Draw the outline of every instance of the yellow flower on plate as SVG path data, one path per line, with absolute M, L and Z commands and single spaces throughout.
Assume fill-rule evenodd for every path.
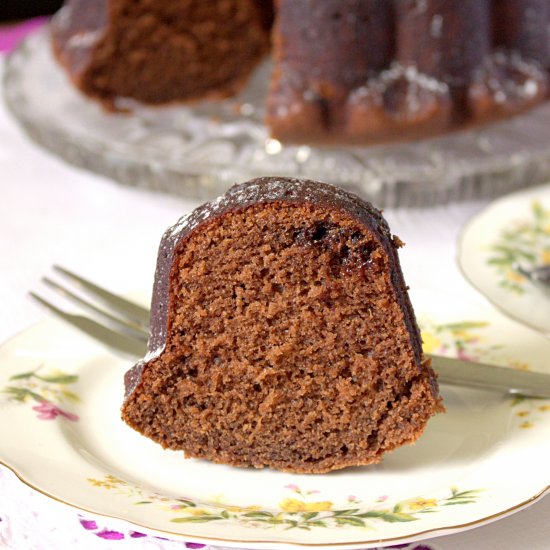
M 523 276 L 514 270 L 510 269 L 506 271 L 506 277 L 509 281 L 520 284 L 524 282 L 525 280 L 524 276 Z
M 100 487 L 104 485 L 104 482 L 100 480 L 98 480 L 94 478 L 87 478 L 87 481 L 92 485 L 98 487 Z
M 533 423 L 528 421 L 524 421 L 520 426 L 520 428 L 524 429 L 528 429 L 534 427 L 534 425 Z
M 329 501 L 324 501 L 312 502 L 308 503 L 292 498 L 287 498 L 282 501 L 279 505 L 280 509 L 286 512 L 313 512 L 328 511 L 332 509 L 333 503 Z
M 185 509 L 185 512 L 191 514 L 189 515 L 195 516 L 212 515 L 208 511 L 203 509 L 197 508 L 190 508 L 190 507 Z
M 110 490 L 111 489 L 115 489 L 118 485 L 110 481 L 94 479 L 95 478 L 88 478 L 87 481 L 92 485 L 96 487 L 99 487 Z
M 249 506 L 245 507 L 231 506 L 219 506 L 222 508 L 228 511 L 238 513 L 242 513 L 246 512 L 257 511 L 263 509 L 259 506 Z
M 542 264 L 546 265 L 550 265 L 550 249 L 543 249 L 541 252 L 541 260 Z
M 432 353 L 436 351 L 441 345 L 441 341 L 435 336 L 431 333 L 427 332 L 422 332 L 423 349 L 424 353 Z
M 115 476 L 110 474 L 109 474 L 105 476 L 105 480 L 111 483 L 115 484 L 119 484 L 126 485 L 126 482 Z
M 437 499 L 430 499 L 418 498 L 408 503 L 408 507 L 412 510 L 422 510 L 428 508 L 437 507 Z
M 511 367 L 518 370 L 529 371 L 530 369 L 529 365 L 526 363 L 518 361 L 511 361 L 510 364 Z

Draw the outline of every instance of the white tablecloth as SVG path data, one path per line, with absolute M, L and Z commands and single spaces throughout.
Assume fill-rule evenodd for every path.
M 26 138 L 4 108 L 0 104 L 0 305 L 0 340 L 4 340 L 15 333 L 44 318 L 44 313 L 26 298 L 27 290 L 38 287 L 40 278 L 55 261 L 122 293 L 151 287 L 158 242 L 164 229 L 195 206 L 194 202 L 119 186 L 100 177 L 73 168 L 38 148 Z M 130 532 L 113 530 L 108 521 L 79 516 L 77 511 L 59 504 L 33 491 L 17 480 L 11 472 L 0 468 L 0 547 L 18 550 L 53 550 L 77 547 L 82 550 L 105 550 L 131 548 L 136 550 L 185 548 L 185 543 L 162 540 Z M 474 292 L 460 276 L 454 262 L 455 242 L 460 226 L 484 204 L 480 202 L 424 210 L 387 211 L 386 215 L 394 232 L 409 244 L 400 254 L 406 278 L 411 288 L 453 288 L 457 292 Z M 409 549 L 424 548 L 447 550 L 512 549 L 548 550 L 550 546 L 550 498 L 546 498 L 529 509 L 490 525 L 466 532 L 410 545 Z

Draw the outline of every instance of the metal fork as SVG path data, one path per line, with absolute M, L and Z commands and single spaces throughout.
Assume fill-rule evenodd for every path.
M 136 359 L 144 356 L 147 351 L 146 347 L 149 331 L 149 310 L 139 305 L 113 293 L 62 267 L 54 265 L 53 270 L 64 282 L 58 282 L 48 277 L 43 277 L 41 281 L 58 294 L 89 312 L 94 318 L 67 312 L 34 292 L 28 293 L 31 297 L 52 313 L 108 347 L 109 349 L 126 358 Z M 90 298 L 101 304 L 97 306 Z M 74 291 L 69 288 L 75 287 Z
M 534 268 L 529 269 L 525 268 L 519 264 L 514 264 L 514 269 L 519 273 L 528 279 L 532 283 L 540 289 L 547 293 L 550 293 L 550 265 L 539 266 Z
M 57 282 L 47 276 L 41 279 L 48 287 L 77 305 L 89 311 L 97 320 L 82 315 L 70 313 L 59 308 L 34 292 L 30 292 L 30 296 L 55 315 L 103 344 L 115 353 L 134 360 L 143 357 L 146 353 L 146 346 L 149 330 L 149 310 L 110 292 L 62 267 L 53 265 L 53 269 L 63 282 Z M 528 372 L 471 362 L 453 358 L 431 355 L 432 365 L 441 383 L 529 396 L 550 398 L 550 374 Z M 76 291 L 71 290 L 68 286 L 76 287 Z M 100 306 L 94 303 L 99 302 Z

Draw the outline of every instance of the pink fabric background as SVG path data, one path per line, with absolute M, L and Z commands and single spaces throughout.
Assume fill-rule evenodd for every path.
M 45 17 L 38 17 L 40 18 L 31 19 L 22 23 L 3 27 L 0 27 L 0 53 L 6 53 L 10 51 L 28 34 L 36 30 L 45 24 L 49 18 Z

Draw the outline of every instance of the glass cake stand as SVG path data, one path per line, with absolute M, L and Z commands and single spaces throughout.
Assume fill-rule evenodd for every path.
M 7 60 L 5 75 L 5 96 L 8 107 L 30 136 L 38 143 L 71 163 L 110 177 L 121 183 L 201 199 L 209 199 L 225 191 L 232 183 L 263 175 L 303 176 L 335 183 L 359 193 L 379 206 L 414 206 L 440 204 L 452 201 L 495 196 L 550 179 L 550 101 L 521 116 L 478 129 L 457 132 L 429 140 L 372 147 L 335 147 L 285 146 L 269 137 L 263 122 L 263 105 L 270 67 L 266 64 L 257 70 L 246 89 L 237 97 L 219 102 L 204 102 L 191 106 L 149 108 L 129 102 L 120 106 L 130 108 L 128 114 L 105 113 L 99 105 L 80 94 L 54 59 L 50 45 L 48 29 L 44 29 L 26 40 Z

